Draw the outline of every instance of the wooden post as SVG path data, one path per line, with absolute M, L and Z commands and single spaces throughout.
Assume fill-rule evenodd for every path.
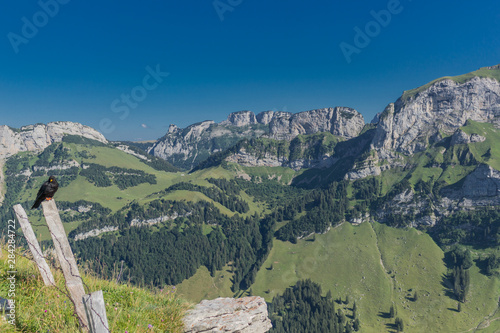
M 13 208 L 15 212 L 22 229 L 25 237 L 28 243 L 29 248 L 33 256 L 34 260 L 38 267 L 44 282 L 46 286 L 51 286 L 55 285 L 54 278 L 50 269 L 48 265 L 43 256 L 42 251 L 37 240 L 27 216 L 26 212 L 20 204 L 16 204 Z
M 89 324 L 89 328 L 91 333 L 108 333 L 110 332 L 106 314 L 105 304 L 102 290 L 99 290 L 86 295 L 83 297 L 83 301 L 87 315 Z
M 82 324 L 82 329 L 88 332 L 88 322 L 83 303 L 83 297 L 85 293 L 81 277 L 79 273 L 77 264 L 71 249 L 62 223 L 54 199 L 42 202 L 42 206 L 45 219 L 52 237 L 57 257 L 64 275 L 67 289 L 74 304 L 76 313 Z

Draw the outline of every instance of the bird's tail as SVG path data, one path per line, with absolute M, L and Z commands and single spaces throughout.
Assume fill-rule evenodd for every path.
M 31 208 L 31 209 L 35 209 L 39 207 L 40 206 L 40 202 L 36 201 L 38 202 L 35 202 Z

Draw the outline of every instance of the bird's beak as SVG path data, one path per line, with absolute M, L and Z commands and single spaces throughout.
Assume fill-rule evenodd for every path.
M 52 179 L 49 179 L 49 182 L 52 182 Z

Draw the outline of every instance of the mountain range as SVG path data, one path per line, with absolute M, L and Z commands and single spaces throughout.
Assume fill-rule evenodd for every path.
M 333 296 L 345 329 L 359 319 L 363 333 L 395 329 L 389 309 L 392 305 L 410 332 L 452 332 L 483 329 L 488 333 L 500 329 L 498 301 L 500 289 L 500 64 L 458 76 L 441 78 L 405 93 L 367 124 L 360 112 L 348 107 L 333 107 L 294 113 L 276 111 L 231 113 L 224 122 L 202 121 L 182 129 L 174 125 L 154 143 L 112 142 L 90 127 L 70 122 L 28 125 L 18 129 L 0 126 L 0 156 L 3 169 L 0 222 L 12 218 L 11 205 L 19 203 L 28 208 L 40 185 L 50 173 L 57 176 L 61 186 L 55 198 L 74 250 L 83 262 L 99 261 L 93 268 L 100 276 L 112 276 L 111 267 L 121 261 L 125 265 L 123 276 L 136 285 L 176 285 L 184 297 L 191 300 L 248 294 L 263 296 L 269 303 L 273 325 L 285 325 L 287 316 L 278 301 L 288 287 L 310 278 Z M 36 229 L 48 247 L 50 234 L 41 226 Z M 30 220 L 42 223 L 40 211 L 30 211 Z M 355 301 L 359 311 L 343 300 L 347 297 Z M 455 311 L 458 302 L 463 308 Z

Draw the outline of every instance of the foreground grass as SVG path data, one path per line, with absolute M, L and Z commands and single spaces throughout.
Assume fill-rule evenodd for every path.
M 183 332 L 183 325 L 182 318 L 189 305 L 175 297 L 175 287 L 169 287 L 159 290 L 148 290 L 99 279 L 85 273 L 82 276 L 84 282 L 88 287 L 89 291 L 103 290 L 108 322 L 111 332 Z M 16 307 L 16 323 L 15 327 L 5 321 L 3 316 L 0 320 L 0 332 L 59 332 L 64 333 L 79 332 L 77 319 L 73 315 L 73 305 L 65 293 L 64 279 L 60 271 L 52 270 L 58 288 L 45 286 L 37 268 L 33 262 L 17 254 L 16 263 L 16 291 L 15 301 Z M 8 268 L 6 250 L 2 249 L 3 256 L 0 260 L 0 297 L 7 298 L 9 287 L 7 277 Z

